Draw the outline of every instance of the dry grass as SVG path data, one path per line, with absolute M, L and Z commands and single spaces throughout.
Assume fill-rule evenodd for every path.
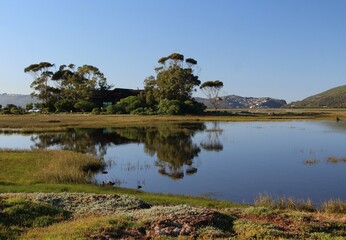
M 322 203 L 321 207 L 321 211 L 329 213 L 341 213 L 346 214 L 346 202 L 339 199 L 332 199 L 323 203 Z
M 254 201 L 254 205 L 257 207 L 263 207 L 271 209 L 290 210 L 296 211 L 311 212 L 317 212 L 317 211 L 325 213 L 337 213 L 346 214 L 346 202 L 339 199 L 331 199 L 322 203 L 319 207 L 315 207 L 310 199 L 306 200 L 298 200 L 291 198 L 283 197 L 285 196 L 274 197 L 267 194 L 259 194 Z
M 69 127 L 101 127 L 124 126 L 136 124 L 147 125 L 160 122 L 190 122 L 213 121 L 276 121 L 300 119 L 309 120 L 335 120 L 337 116 L 341 121 L 346 120 L 346 110 L 342 109 L 255 109 L 232 109 L 214 115 L 210 114 L 203 116 L 143 116 L 121 115 L 103 115 L 81 114 L 54 114 L 46 115 L 42 114 L 28 115 L 0 115 L 0 129 L 18 130 L 27 132 L 48 131 L 60 131 Z
M 267 194 L 259 194 L 255 199 L 254 201 L 254 205 L 258 207 L 267 207 L 271 209 L 281 209 L 299 211 L 304 211 L 311 212 L 316 211 L 315 207 L 314 207 L 312 202 L 310 199 L 306 200 L 297 200 L 293 198 L 289 198 L 282 196 L 274 197 Z

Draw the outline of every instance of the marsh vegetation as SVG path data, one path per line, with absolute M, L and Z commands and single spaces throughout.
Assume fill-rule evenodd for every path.
M 243 185 L 253 177 L 259 183 L 255 173 L 262 171 L 258 159 L 262 159 L 263 169 L 274 168 L 275 172 L 283 168 L 276 163 L 283 162 L 287 171 L 291 162 L 301 170 L 311 172 L 318 170 L 320 181 L 324 182 L 322 166 L 330 170 L 343 169 L 344 152 L 336 147 L 339 138 L 343 136 L 343 122 L 317 122 L 311 123 L 301 122 L 297 125 L 291 122 L 242 123 L 216 124 L 212 122 L 205 123 L 202 117 L 187 117 L 187 123 L 183 118 L 162 116 L 158 117 L 99 116 L 89 115 L 34 115 L 25 119 L 7 118 L 1 121 L 4 138 L 19 135 L 30 140 L 26 150 L 1 149 L 0 154 L 0 166 L 2 170 L 0 177 L 0 192 L 9 194 L 0 196 L 0 239 L 15 239 L 19 236 L 24 239 L 62 239 L 73 235 L 75 239 L 135 237 L 142 240 L 147 237 L 162 238 L 247 239 L 260 238 L 305 239 L 343 239 L 346 235 L 345 202 L 341 196 L 320 201 L 310 200 L 306 197 L 294 197 L 260 191 L 262 195 L 253 196 L 253 188 Z M 159 183 L 180 182 L 206 176 L 204 168 L 211 172 L 216 165 L 228 170 L 224 174 L 218 170 L 214 176 L 232 176 L 236 178 L 227 182 L 227 186 L 238 191 L 246 189 L 252 192 L 250 205 L 243 205 L 228 201 L 180 195 L 150 193 L 136 190 L 140 170 L 152 171 L 162 177 Z M 122 151 L 135 153 L 134 149 L 140 147 L 146 155 L 140 157 L 143 162 L 138 165 L 137 160 L 129 165 L 122 165 L 121 155 L 115 156 L 111 167 L 126 166 L 128 176 L 134 175 L 133 189 L 93 184 L 107 179 L 108 174 L 101 174 L 104 170 L 113 176 L 121 176 L 107 165 L 114 147 L 118 153 Z M 301 131 L 304 137 L 308 133 L 318 134 L 320 126 L 335 140 L 332 150 L 326 151 L 330 139 L 317 145 L 303 145 L 306 139 L 294 140 L 296 146 L 282 142 L 282 146 L 290 146 L 291 156 L 280 148 L 280 142 L 274 138 L 283 134 L 288 139 Z M 280 157 L 271 162 L 267 158 L 257 154 L 253 161 L 246 160 L 244 153 L 251 154 L 246 146 L 241 146 L 237 143 L 246 142 L 250 147 L 259 144 L 261 152 L 268 141 L 262 141 L 256 138 L 262 134 L 267 135 L 271 131 L 271 149 L 268 156 L 278 152 Z M 150 209 L 116 212 L 114 207 L 102 209 L 113 209 L 99 215 L 97 209 L 104 204 L 121 199 L 126 204 L 134 201 L 133 196 L 151 206 Z M 38 202 L 24 192 L 48 192 L 52 194 L 44 198 L 46 202 Z M 22 212 L 30 221 L 26 224 L 19 224 L 15 217 L 25 219 L 12 209 L 24 209 L 32 209 L 30 213 Z M 63 206 L 73 206 L 74 201 L 87 204 L 79 204 L 82 209 L 60 207 L 54 203 L 67 201 L 60 197 L 63 191 L 68 201 Z M 243 181 L 239 172 L 239 165 L 251 173 Z M 217 197 L 214 192 L 208 190 L 205 183 L 202 196 Z M 213 154 L 223 154 L 234 157 L 225 160 L 229 165 L 222 165 L 223 159 Z M 189 217 L 190 212 L 196 215 L 203 222 L 194 222 Z M 148 190 L 150 181 L 146 180 L 143 189 Z M 312 188 L 322 186 L 319 182 L 313 182 Z M 85 192 L 84 196 L 76 196 L 74 192 Z M 282 180 L 284 175 L 279 172 L 280 178 L 274 178 L 278 181 Z M 328 160 L 340 164 L 325 164 Z M 229 129 L 225 126 L 243 126 Z M 88 216 L 77 215 L 84 211 Z M 299 156 L 293 163 L 292 156 Z M 92 126 L 104 126 L 101 128 L 92 128 Z M 283 155 L 287 155 L 287 160 L 283 160 Z M 42 130 L 34 131 L 43 125 Z M 153 157 L 153 163 L 147 160 Z M 332 176 L 343 176 L 335 173 Z M 154 219 L 150 216 L 161 216 Z M 252 171 L 254 165 L 257 171 Z M 310 186 L 307 181 L 304 185 Z M 127 161 L 133 161 L 127 157 Z

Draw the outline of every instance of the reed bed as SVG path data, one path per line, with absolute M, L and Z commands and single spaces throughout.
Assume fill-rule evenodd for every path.
M 15 183 L 35 183 L 39 182 L 46 183 L 87 183 L 91 181 L 91 179 L 95 172 L 100 171 L 104 168 L 104 162 L 91 156 L 76 152 L 61 150 L 33 150 L 33 151 L 9 149 L 0 149 L 0 166 L 2 170 L 2 174 L 0 180 Z
M 50 153 L 53 155 L 51 161 L 47 161 L 41 162 L 41 171 L 38 172 L 37 177 L 39 181 L 50 183 L 86 183 L 90 181 L 95 172 L 102 170 L 104 166 L 102 160 L 96 159 L 91 156 L 81 154 L 70 151 L 57 150 Z

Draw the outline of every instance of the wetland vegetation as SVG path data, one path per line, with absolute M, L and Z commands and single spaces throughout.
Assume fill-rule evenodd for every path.
M 117 135 L 123 137 L 123 142 L 140 141 L 147 144 L 147 151 L 162 151 L 155 147 L 162 139 L 147 141 L 148 135 L 165 136 L 163 129 L 159 130 L 153 125 L 168 123 L 171 127 L 182 122 L 197 123 L 208 136 L 197 147 L 208 152 L 211 145 L 218 146 L 213 149 L 221 152 L 223 148 L 213 135 L 222 133 L 221 129 L 213 130 L 202 126 L 205 120 L 234 121 L 278 121 L 291 119 L 295 115 L 257 113 L 256 117 L 239 112 L 231 116 L 180 117 L 164 116 L 123 116 L 101 115 L 46 115 L 38 114 L 18 116 L 0 116 L 1 130 L 6 134 L 17 132 L 28 133 L 36 132 L 35 150 L 21 150 L 1 149 L 0 154 L 0 162 L 2 173 L 0 177 L 0 201 L 0 239 L 17 239 L 19 236 L 24 239 L 66 239 L 69 235 L 73 239 L 114 238 L 126 237 L 146 240 L 148 236 L 159 239 L 176 238 L 188 239 L 192 238 L 245 239 L 261 238 L 274 239 L 343 239 L 346 235 L 346 208 L 344 200 L 334 199 L 317 204 L 307 199 L 303 200 L 280 196 L 263 194 L 256 197 L 253 204 L 249 205 L 205 198 L 180 195 L 150 193 L 138 190 L 93 184 L 93 171 L 102 171 L 104 166 L 102 160 L 102 148 L 91 148 L 90 140 L 83 131 L 73 133 L 83 141 L 79 142 L 53 134 L 73 128 L 89 128 L 95 137 L 102 133 L 90 129 L 96 127 L 118 127 Z M 98 201 L 105 198 L 112 202 L 120 198 L 116 196 L 125 196 L 122 201 L 129 202 L 134 196 L 152 207 L 148 209 L 140 207 L 136 210 L 121 210 L 113 206 L 111 211 L 100 215 L 90 212 L 87 217 L 80 215 L 75 209 L 66 207 L 75 199 L 83 206 L 93 204 L 104 204 L 109 201 Z M 343 116 L 343 112 L 335 110 L 321 110 L 312 114 L 300 115 L 304 119 L 333 119 L 337 116 Z M 58 140 L 52 135 L 65 140 L 64 146 L 71 146 L 61 150 L 53 149 L 43 150 Z M 66 200 L 47 201 L 50 199 L 60 199 L 61 192 L 67 193 L 69 201 L 62 207 L 52 203 Z M 189 146 L 189 133 L 192 129 L 187 127 L 177 135 L 186 139 L 181 146 Z M 30 192 L 53 193 L 53 195 L 45 196 L 46 201 L 37 201 L 38 197 L 25 194 Z M 328 161 L 342 164 L 344 158 L 339 156 L 335 157 L 329 156 Z M 137 131 L 139 126 L 148 127 L 152 131 Z M 196 215 L 197 223 L 188 217 L 192 214 Z M 191 157 L 198 153 L 197 149 L 191 149 Z M 160 155 L 163 160 L 167 157 L 167 150 Z M 103 147 L 108 143 L 100 140 L 98 145 Z M 86 195 L 74 196 L 74 192 L 82 192 Z M 314 159 L 314 150 L 308 154 Z M 179 156 L 179 152 L 171 154 Z M 112 138 L 110 134 L 108 144 Z M 156 218 L 150 216 L 161 216 Z
M 346 235 L 345 203 L 341 201 L 326 202 L 321 209 L 314 207 L 311 202 L 305 202 L 282 198 L 277 199 L 266 195 L 259 196 L 253 206 L 236 204 L 226 201 L 220 201 L 203 198 L 174 195 L 150 194 L 141 191 L 89 184 L 55 183 L 48 183 L 43 179 L 33 179 L 30 173 L 46 172 L 45 168 L 34 160 L 30 151 L 20 151 L 2 150 L 0 163 L 4 158 L 13 160 L 0 169 L 12 169 L 14 175 L 2 177 L 0 187 L 0 215 L 0 239 L 38 239 L 77 239 L 116 238 L 124 237 L 138 239 L 145 239 L 149 237 L 163 239 L 178 237 L 184 239 L 200 238 L 205 239 L 251 239 L 255 238 L 286 239 L 343 239 Z M 41 152 L 47 162 L 55 160 L 55 150 Z M 17 170 L 22 167 L 15 161 L 28 161 L 28 165 L 32 165 L 33 169 Z M 84 192 L 79 195 L 73 192 Z M 58 153 L 64 156 L 64 151 Z M 14 192 L 29 192 L 27 193 L 12 193 Z

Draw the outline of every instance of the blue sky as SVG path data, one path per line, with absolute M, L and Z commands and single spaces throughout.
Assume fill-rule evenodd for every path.
M 34 80 L 22 70 L 30 64 L 46 61 L 59 65 L 73 63 L 78 66 L 88 64 L 98 67 L 105 75 L 109 83 L 116 87 L 131 88 L 142 88 L 144 79 L 153 74 L 159 58 L 177 52 L 196 59 L 201 70 L 199 76 L 201 81 L 220 80 L 224 82 L 223 95 L 234 94 L 244 96 L 283 98 L 289 102 L 299 100 L 330 88 L 346 84 L 346 1 L 342 0 L 176 0 L 58 0 L 0 0 L 0 62 L 1 66 L 0 85 L 0 93 L 18 93 L 27 94 L 31 92 L 30 83 Z M 203 96 L 198 91 L 196 95 Z

